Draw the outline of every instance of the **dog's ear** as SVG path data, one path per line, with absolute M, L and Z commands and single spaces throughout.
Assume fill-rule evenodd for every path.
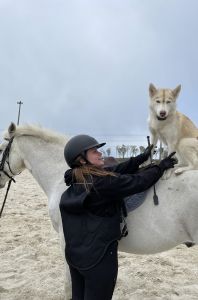
M 149 94 L 151 98 L 157 93 L 157 90 L 155 86 L 151 83 L 149 86 Z
M 173 95 L 175 99 L 177 98 L 179 94 L 181 89 L 181 85 L 179 85 L 174 89 L 172 91 Z

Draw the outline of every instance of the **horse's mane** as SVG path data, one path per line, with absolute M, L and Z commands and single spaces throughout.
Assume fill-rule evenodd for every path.
M 30 124 L 26 124 L 24 125 L 16 126 L 16 129 L 13 133 L 12 131 L 12 136 L 18 137 L 19 136 L 30 136 L 39 138 L 45 141 L 46 142 L 62 144 L 67 142 L 69 138 L 68 136 L 58 133 L 49 129 L 44 128 L 39 125 Z M 9 139 L 10 135 L 8 131 L 9 130 L 5 131 L 3 135 L 4 139 Z

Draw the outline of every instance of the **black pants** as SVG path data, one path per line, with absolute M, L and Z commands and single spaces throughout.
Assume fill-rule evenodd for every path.
M 88 270 L 82 271 L 77 269 L 70 266 L 70 270 L 72 283 L 72 300 L 111 300 L 115 286 L 117 277 L 118 267 L 118 256 L 117 252 L 118 242 L 116 241 L 111 244 L 108 248 L 104 256 L 98 264 L 92 268 Z

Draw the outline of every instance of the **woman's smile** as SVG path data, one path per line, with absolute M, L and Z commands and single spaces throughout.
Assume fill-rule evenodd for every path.
M 93 165 L 98 166 L 96 167 L 100 167 L 104 165 L 104 158 L 102 157 L 102 153 L 96 148 L 92 148 L 88 150 L 87 149 L 86 156 L 87 160 Z

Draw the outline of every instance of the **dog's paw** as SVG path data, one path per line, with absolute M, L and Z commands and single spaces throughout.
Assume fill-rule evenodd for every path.
M 184 169 L 182 168 L 178 168 L 173 172 L 177 175 L 179 175 L 183 173 Z

